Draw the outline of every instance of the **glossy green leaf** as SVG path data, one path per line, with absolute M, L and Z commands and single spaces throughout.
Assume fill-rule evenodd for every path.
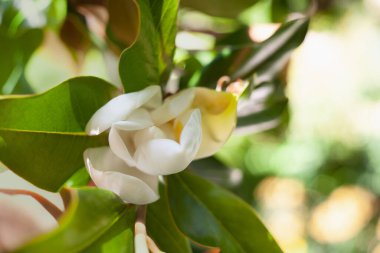
M 71 190 L 71 200 L 68 208 L 63 216 L 59 219 L 59 226 L 55 229 L 34 239 L 16 251 L 18 253 L 47 253 L 54 252 L 58 253 L 75 252 L 124 252 L 132 253 L 133 245 L 133 228 L 135 216 L 135 207 L 125 205 L 116 195 L 111 192 L 95 188 L 82 188 L 75 190 Z
M 235 18 L 240 13 L 258 1 L 256 0 L 236 0 L 232 1 L 228 0 L 210 0 L 206 1 L 202 0 L 182 0 L 181 5 L 195 9 L 210 15 L 218 16 L 222 17 Z
M 67 187 L 76 187 L 87 186 L 91 179 L 89 173 L 88 173 L 86 168 L 85 167 L 78 170 L 66 181 L 64 186 Z
M 192 253 L 188 239 L 180 232 L 176 226 L 171 213 L 170 212 L 165 186 L 160 185 L 160 197 L 159 201 L 153 203 L 148 206 L 147 215 L 147 228 L 148 234 L 155 242 L 160 249 L 165 252 L 188 253 Z
M 266 71 L 276 72 L 284 66 L 289 58 L 291 52 L 302 43 L 306 34 L 308 26 L 308 19 L 298 19 L 285 24 L 277 30 L 275 34 L 265 41 L 260 44 L 253 44 L 238 48 L 222 53 L 204 69 L 197 84 L 201 86 L 215 87 L 220 77 L 225 75 L 230 76 L 232 80 L 249 78 L 255 73 Z
M 165 83 L 168 76 L 168 68 L 170 68 L 174 49 L 174 43 L 176 31 L 176 19 L 178 4 L 178 0 L 151 1 L 149 0 L 137 0 L 140 14 L 140 25 L 138 38 L 132 46 L 128 48 L 122 53 L 119 64 L 119 73 L 126 92 L 130 92 L 140 90 L 150 85 L 155 85 Z
M 279 101 L 261 111 L 258 111 L 248 115 L 247 116 L 239 117 L 237 123 L 237 127 L 245 127 L 259 124 L 274 120 L 275 119 L 279 118 L 285 110 L 287 105 L 287 100 L 285 99 L 280 101 Z
M 6 96 L 0 97 L 0 161 L 17 174 L 39 187 L 47 190 L 54 191 L 58 190 L 75 171 L 83 167 L 82 153 L 86 148 L 91 147 L 107 145 L 107 135 L 88 136 L 83 133 L 86 124 L 92 115 L 103 105 L 110 100 L 115 88 L 103 80 L 92 77 L 80 77 L 71 79 L 40 95 L 28 96 Z
M 261 252 L 275 253 L 282 252 L 278 245 L 258 217 L 252 207 L 231 193 L 201 178 L 187 172 L 183 172 L 169 177 L 167 181 L 168 185 L 168 197 L 173 216 L 179 229 L 196 242 L 205 245 L 220 248 L 222 252 L 246 253 Z

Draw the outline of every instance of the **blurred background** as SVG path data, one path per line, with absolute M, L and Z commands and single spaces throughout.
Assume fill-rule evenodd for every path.
M 380 192 L 380 69 L 377 62 L 380 58 L 380 0 L 319 0 L 315 1 L 299 0 L 221 1 L 198 1 L 184 0 L 178 17 L 179 29 L 176 42 L 178 48 L 175 55 L 175 62 L 178 66 L 177 71 L 171 74 L 170 82 L 183 87 L 196 85 L 199 80 L 199 70 L 212 61 L 225 45 L 236 46 L 243 41 L 248 40 L 259 44 L 273 34 L 281 23 L 311 14 L 309 28 L 303 43 L 281 63 L 281 69 L 272 80 L 259 83 L 260 76 L 255 76 L 257 84 L 249 97 L 238 105 L 243 115 L 247 100 L 259 111 L 269 104 L 268 97 L 286 99 L 280 113 L 253 126 L 239 128 L 226 145 L 216 156 L 207 162 L 212 163 L 208 170 L 201 170 L 202 160 L 193 164 L 193 170 L 233 191 L 255 207 L 265 223 L 286 253 L 311 253 L 328 252 L 341 253 L 380 252 L 379 196 Z M 118 50 L 107 41 L 107 46 L 101 39 L 102 13 L 100 9 L 83 8 L 83 1 L 69 1 L 69 8 L 65 10 L 63 1 L 45 0 L 1 0 L 0 11 L 1 29 L 8 31 L 0 33 L 0 80 L 3 94 L 40 93 L 69 78 L 78 75 L 94 75 L 105 79 L 116 85 L 121 85 L 117 72 Z M 27 188 L 40 192 L 62 207 L 59 197 L 35 188 L 9 171 L 5 171 L 0 176 L 0 187 L 5 188 Z M 46 220 L 41 208 L 26 197 L 16 197 L 30 210 L 48 227 L 54 225 L 54 219 Z M 81 24 L 85 16 L 86 26 Z M 11 198 L 1 195 L 0 199 Z

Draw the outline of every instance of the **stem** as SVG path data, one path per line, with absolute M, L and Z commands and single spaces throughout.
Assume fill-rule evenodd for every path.
M 146 220 L 146 216 L 147 206 L 145 205 L 141 205 L 143 206 L 138 206 L 137 213 L 137 215 L 135 225 L 135 253 L 149 253 L 146 236 L 146 225 L 145 227 Z
M 33 198 L 41 204 L 57 221 L 63 213 L 60 209 L 47 199 L 36 193 L 31 191 L 18 189 L 0 189 L 0 193 L 2 193 L 10 195 L 25 195 L 29 196 Z
M 137 213 L 137 215 L 135 223 L 135 253 L 150 253 L 148 252 L 157 253 L 164 253 L 164 252 L 160 250 L 154 241 L 147 235 L 146 228 L 146 220 L 147 206 L 145 205 L 141 205 L 143 206 L 138 206 Z

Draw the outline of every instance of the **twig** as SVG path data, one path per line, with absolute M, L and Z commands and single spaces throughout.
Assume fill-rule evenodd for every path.
M 150 253 L 148 252 L 157 253 L 164 253 L 164 252 L 160 250 L 154 241 L 147 235 L 146 226 L 146 220 L 147 206 L 145 205 L 141 205 L 143 206 L 138 206 L 136 219 L 135 224 L 135 253 Z
M 147 206 L 145 205 L 141 205 L 143 206 L 138 206 L 137 213 L 137 215 L 135 223 L 135 253 L 149 253 L 146 236 L 146 228 L 145 224 L 146 220 L 146 212 Z
M 226 86 L 224 85 L 230 83 L 231 79 L 229 76 L 223 76 L 219 78 L 217 82 L 216 90 L 218 91 L 222 91 L 224 86 Z
M 0 189 L 0 193 L 2 193 L 10 195 L 25 195 L 29 196 L 33 198 L 41 204 L 57 221 L 60 218 L 63 213 L 59 208 L 47 199 L 36 193 L 31 191 L 18 189 Z

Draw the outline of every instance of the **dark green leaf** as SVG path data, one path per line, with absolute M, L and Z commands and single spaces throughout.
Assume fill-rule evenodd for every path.
M 248 115 L 247 116 L 239 117 L 237 123 L 237 127 L 247 127 L 249 126 L 256 125 L 274 120 L 280 117 L 285 110 L 287 105 L 287 100 L 285 99 L 280 101 L 279 101 L 261 111 L 258 111 Z
M 167 198 L 167 194 L 163 185 L 160 185 L 160 200 L 148 206 L 147 217 L 147 230 L 149 235 L 155 242 L 160 249 L 165 252 L 188 253 L 192 253 L 189 242 L 186 238 L 178 229 L 175 224 L 171 213 L 170 213 L 168 200 Z
M 274 22 L 283 22 L 288 18 L 289 14 L 297 12 L 300 13 L 300 12 L 304 12 L 308 9 L 307 8 L 311 1 L 307 0 L 272 0 L 271 5 L 271 13 L 272 19 L 270 19 Z
M 52 191 L 57 191 L 75 171 L 83 167 L 82 152 L 89 147 L 107 145 L 107 135 L 88 136 L 83 133 L 86 124 L 95 111 L 110 100 L 112 94 L 116 89 L 101 79 L 90 77 L 80 77 L 71 79 L 52 89 L 40 95 L 28 96 L 12 96 L 0 97 L 0 161 L 17 174 L 41 188 Z
M 213 155 L 212 157 L 208 157 L 203 159 L 193 161 L 189 166 L 189 169 L 196 174 L 213 182 L 223 186 L 228 187 L 232 186 L 232 183 L 230 179 L 231 171 L 232 170 L 216 158 Z
M 82 188 L 75 190 L 71 190 L 71 201 L 68 209 L 59 221 L 59 227 L 48 233 L 34 239 L 15 252 L 20 253 L 47 253 L 54 252 L 58 253 L 75 252 L 124 252 L 133 253 L 133 227 L 135 215 L 135 207 L 125 205 L 114 193 L 96 188 Z
M 168 193 L 169 201 L 173 216 L 179 229 L 196 242 L 205 245 L 220 248 L 222 252 L 250 253 L 255 252 L 266 252 L 271 253 L 282 252 L 276 242 L 257 216 L 254 210 L 247 204 L 229 192 L 223 189 L 187 172 L 184 172 L 168 177 Z
M 264 72 L 263 76 L 258 75 L 257 81 L 258 80 L 266 78 L 271 82 L 265 82 L 255 87 L 251 94 L 248 98 L 240 98 L 240 108 L 238 111 L 237 130 L 241 132 L 248 133 L 259 132 L 274 128 L 283 123 L 286 123 L 287 118 L 288 100 L 285 95 L 285 90 L 284 92 L 285 85 L 283 84 L 285 81 L 280 79 L 277 73 Z
M 197 85 L 212 87 L 215 87 L 220 77 L 225 75 L 230 76 L 232 80 L 249 78 L 255 73 L 266 71 L 277 72 L 282 69 L 290 55 L 290 52 L 301 44 L 306 34 L 308 26 L 308 19 L 300 19 L 298 20 L 291 21 L 279 28 L 279 29 L 275 34 L 261 44 L 253 45 L 255 44 L 233 49 L 226 53 L 226 52 L 221 53 L 217 58 L 206 67 L 202 73 Z
M 176 31 L 176 19 L 178 4 L 178 0 L 151 1 L 147 0 L 137 0 L 140 14 L 140 26 L 138 38 L 133 45 L 122 53 L 119 64 L 119 72 L 126 92 L 130 92 L 140 90 L 150 85 L 155 85 L 165 83 L 168 76 L 168 70 L 171 66 L 171 62 L 174 50 L 174 43 Z
M 226 0 L 210 0 L 206 1 L 200 0 L 182 0 L 181 5 L 192 8 L 211 15 L 223 17 L 234 18 L 240 13 L 258 1 L 256 0 L 236 0 L 232 1 Z

